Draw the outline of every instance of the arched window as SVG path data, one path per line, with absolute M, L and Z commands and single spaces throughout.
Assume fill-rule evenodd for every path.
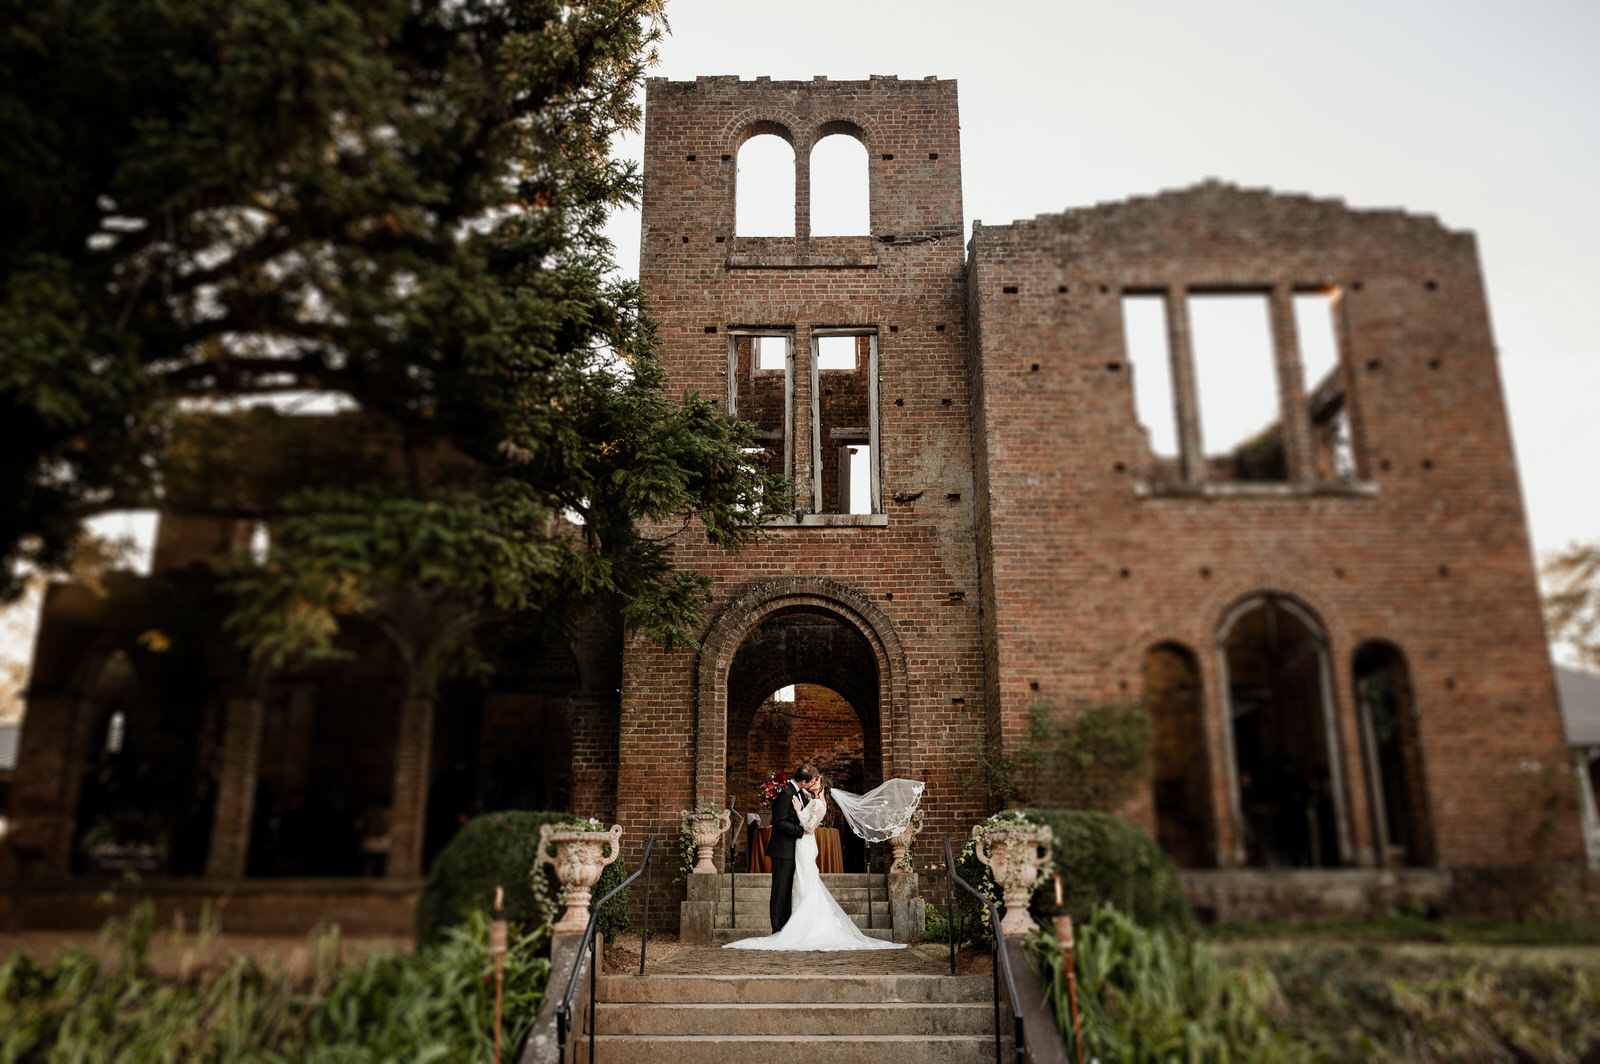
M 812 149 L 810 161 L 810 231 L 813 236 L 863 235 L 870 233 L 870 208 L 868 158 L 865 146 L 856 136 L 846 133 L 838 133 L 822 137 Z
M 1242 814 L 1246 863 L 1259 867 L 1336 867 L 1348 861 L 1337 743 L 1333 727 L 1325 635 L 1311 613 L 1288 598 L 1270 595 L 1250 599 L 1234 609 L 1224 624 L 1221 639 L 1239 808 Z
M 795 155 L 791 144 L 781 136 L 769 132 L 752 136 L 740 147 L 737 158 L 735 233 L 741 236 L 768 236 L 791 237 L 795 236 Z
M 1431 859 L 1431 840 L 1423 781 L 1421 744 L 1414 695 L 1404 654 L 1396 646 L 1383 641 L 1370 641 L 1357 648 L 1352 660 L 1354 688 L 1368 750 L 1368 776 L 1374 795 L 1375 832 L 1383 865 L 1426 865 Z
M 1215 860 L 1201 681 L 1197 659 L 1191 650 L 1176 643 L 1163 643 L 1148 649 L 1143 662 L 1144 705 L 1151 718 L 1153 734 L 1152 767 L 1158 843 L 1180 868 L 1209 867 Z

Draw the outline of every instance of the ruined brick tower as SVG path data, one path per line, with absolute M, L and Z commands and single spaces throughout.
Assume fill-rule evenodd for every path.
M 641 637 L 625 645 L 618 816 L 637 840 L 648 832 L 675 838 L 677 811 L 696 803 L 755 805 L 746 781 L 751 717 L 774 690 L 796 682 L 821 685 L 845 697 L 860 719 L 867 786 L 896 775 L 926 780 L 938 798 L 927 809 L 938 833 L 961 830 L 983 814 L 982 800 L 963 791 L 958 781 L 986 740 L 961 236 L 960 149 L 955 85 L 952 81 L 782 82 L 717 77 L 648 84 L 641 279 L 659 326 L 671 386 L 714 397 L 758 426 L 767 460 L 794 477 L 800 516 L 779 521 L 768 540 L 730 558 L 691 535 L 678 536 L 676 561 L 718 577 L 701 652 L 665 653 Z M 795 162 L 794 236 L 742 236 L 735 229 L 737 162 L 746 140 L 770 132 L 792 145 Z M 841 133 L 865 145 L 871 228 L 838 237 L 811 234 L 809 157 L 820 140 Z

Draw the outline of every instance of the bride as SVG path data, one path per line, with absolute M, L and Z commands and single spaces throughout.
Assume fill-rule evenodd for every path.
M 795 846 L 795 868 L 792 892 L 792 914 L 781 930 L 772 935 L 726 943 L 723 948 L 785 951 L 825 951 L 902 949 L 904 944 L 878 940 L 865 935 L 841 908 L 821 880 L 815 831 L 827 812 L 820 776 L 809 785 L 813 799 L 803 804 L 798 796 L 791 799 L 804 833 Z M 898 825 L 895 835 L 908 823 L 924 785 L 904 780 L 893 780 L 865 796 L 857 796 L 832 788 L 832 792 L 855 831 L 870 841 L 884 841 L 883 811 L 886 804 L 892 809 L 887 818 Z M 889 788 L 893 785 L 913 784 L 906 805 L 908 787 Z M 890 799 L 883 796 L 886 789 L 893 791 Z

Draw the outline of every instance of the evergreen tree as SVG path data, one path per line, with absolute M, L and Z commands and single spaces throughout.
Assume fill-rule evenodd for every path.
M 6 0 L 0 59 L 0 580 L 66 566 L 86 516 L 109 509 L 182 506 L 197 471 L 233 476 L 268 459 L 226 448 L 260 449 L 261 434 L 226 432 L 196 410 L 233 410 L 266 397 L 305 393 L 337 399 L 388 460 L 296 470 L 282 493 L 240 500 L 239 514 L 270 520 L 271 560 L 236 577 L 244 636 L 275 659 L 328 642 L 339 612 L 366 609 L 390 587 L 419 588 L 472 609 L 542 609 L 570 594 L 619 594 L 629 622 L 669 642 L 691 637 L 707 580 L 672 568 L 659 530 L 696 520 L 714 544 L 735 549 L 785 503 L 784 486 L 744 459 L 750 430 L 698 396 L 668 397 L 638 285 L 607 277 L 613 259 L 601 229 L 610 209 L 638 197 L 638 168 L 610 158 L 612 136 L 639 125 L 636 90 L 663 27 L 662 0 L 28 0 Z

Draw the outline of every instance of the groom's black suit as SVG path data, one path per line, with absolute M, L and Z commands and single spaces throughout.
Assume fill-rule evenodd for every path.
M 769 909 L 772 933 L 777 933 L 788 922 L 792 909 L 791 895 L 795 870 L 795 844 L 805 834 L 792 801 L 793 797 L 800 797 L 803 806 L 810 801 L 810 794 L 798 788 L 792 780 L 773 802 L 772 831 L 766 851 L 771 863 L 772 881 Z

